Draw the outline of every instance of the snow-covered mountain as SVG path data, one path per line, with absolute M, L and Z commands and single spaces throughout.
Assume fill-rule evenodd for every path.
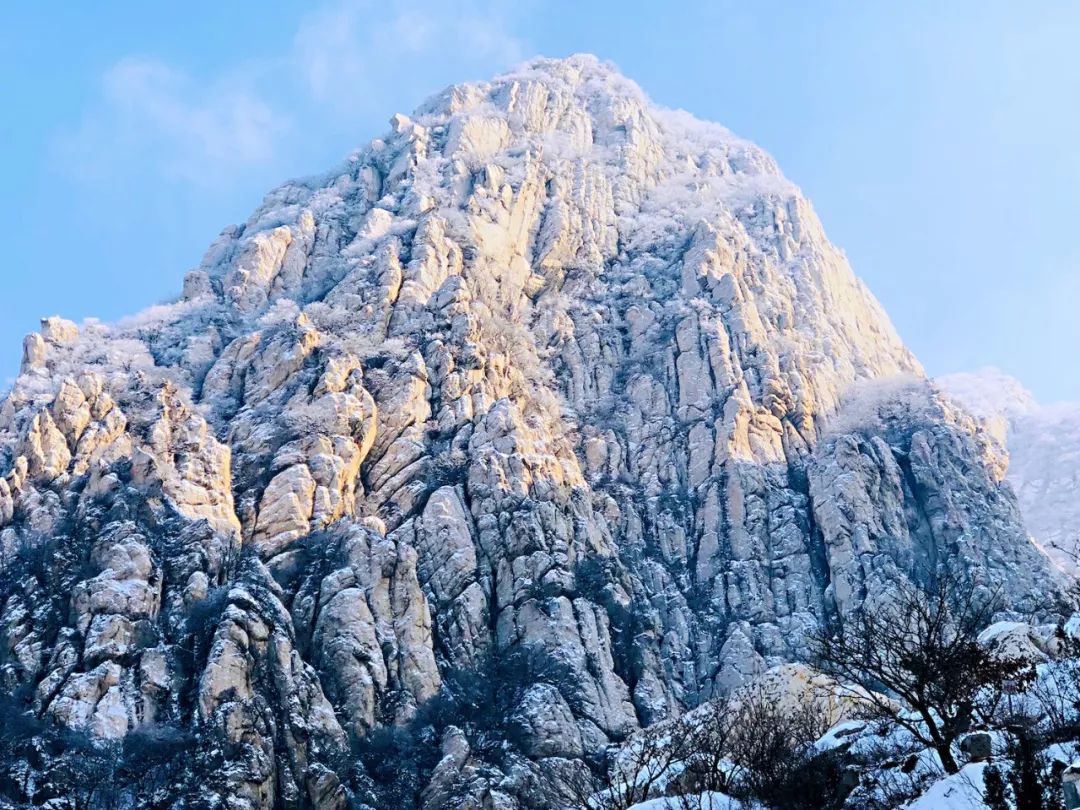
M 1002 475 L 1002 457 L 974 420 L 937 393 L 802 196 L 763 151 L 717 125 L 654 106 L 633 83 L 590 56 L 532 62 L 495 80 L 446 89 L 326 175 L 278 187 L 245 224 L 225 230 L 173 302 L 112 326 L 50 318 L 26 341 L 21 374 L 0 409 L 0 688 L 37 721 L 3 764 L 12 801 L 89 790 L 91 775 L 71 783 L 69 752 L 36 756 L 49 723 L 96 740 L 176 739 L 175 752 L 129 781 L 113 767 L 106 782 L 139 807 L 336 807 L 376 801 L 379 762 L 416 768 L 424 788 L 399 806 L 533 807 L 532 765 L 570 777 L 615 741 L 805 652 L 806 634 L 885 594 L 897 578 L 953 569 L 1003 593 L 1014 609 L 1037 612 L 1059 589 L 1058 575 L 1028 537 Z M 451 715 L 466 674 L 499 681 L 500 712 Z M 403 734 L 436 753 L 432 762 L 404 750 Z
M 1075 576 L 1080 574 L 1080 405 L 1069 403 L 1042 405 L 1015 379 L 995 369 L 985 369 L 978 372 L 955 374 L 938 378 L 937 382 L 969 411 L 984 421 L 990 431 L 1007 449 L 1009 460 L 1007 479 L 1015 491 L 1028 529 L 1046 552 L 1061 568 Z

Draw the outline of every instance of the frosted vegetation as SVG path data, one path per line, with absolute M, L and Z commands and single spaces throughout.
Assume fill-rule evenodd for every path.
M 861 609 L 845 632 L 819 635 L 813 641 L 814 661 L 827 675 L 801 665 L 782 666 L 672 722 L 661 723 L 637 736 L 614 756 L 603 790 L 582 792 L 567 806 L 595 810 L 683 810 L 690 808 L 813 810 L 907 807 L 911 810 L 1057 809 L 1076 799 L 1080 773 L 1080 616 L 1064 624 L 1040 626 L 1004 621 L 986 626 L 995 604 L 961 583 L 944 581 L 928 589 L 901 587 L 887 605 Z

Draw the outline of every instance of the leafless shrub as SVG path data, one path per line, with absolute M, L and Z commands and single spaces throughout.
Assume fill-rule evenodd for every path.
M 842 784 L 843 770 L 837 756 L 817 751 L 814 744 L 829 727 L 829 718 L 818 701 L 782 702 L 764 688 L 751 687 L 730 698 L 715 700 L 677 720 L 664 723 L 642 732 L 616 755 L 602 775 L 578 786 L 571 806 L 583 810 L 623 810 L 651 798 L 668 795 L 684 810 L 708 810 L 711 796 L 724 794 L 784 810 L 821 810 L 839 806 L 848 789 Z
M 624 810 L 663 793 L 668 783 L 682 772 L 687 762 L 696 752 L 695 731 L 685 717 L 644 730 L 614 755 L 601 775 L 582 778 L 569 787 L 571 806 L 577 810 Z
M 888 603 L 861 608 L 838 635 L 822 633 L 810 639 L 820 667 L 846 685 L 846 695 L 870 716 L 885 719 L 901 727 L 937 753 L 946 772 L 955 773 L 960 770 L 951 748 L 958 737 L 969 729 L 974 718 L 990 714 L 1006 690 L 1023 688 L 1031 680 L 1033 669 L 1028 661 L 1003 657 L 978 642 L 978 633 L 988 625 L 997 607 L 996 599 L 983 597 L 973 583 L 962 583 L 957 578 L 943 577 L 925 591 L 907 580 L 897 582 L 894 598 Z

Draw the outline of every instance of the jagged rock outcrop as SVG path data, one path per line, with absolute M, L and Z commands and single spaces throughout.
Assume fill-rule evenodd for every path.
M 380 729 L 438 729 L 425 788 L 408 799 L 429 806 L 519 807 L 535 789 L 534 759 L 550 774 L 576 768 L 613 742 L 804 652 L 805 635 L 887 589 L 890 579 L 948 567 L 1003 591 L 1016 609 L 1035 610 L 1058 588 L 1054 573 L 1028 540 L 993 453 L 968 417 L 940 399 L 801 195 L 764 152 L 717 126 L 653 106 L 635 85 L 590 57 L 537 61 L 491 82 L 458 86 L 439 94 L 326 176 L 280 186 L 244 225 L 226 230 L 184 282 L 181 298 L 114 327 L 49 319 L 26 341 L 22 372 L 0 409 L 0 683 L 9 695 L 30 694 L 33 714 L 108 741 L 162 727 L 193 730 L 203 743 L 166 782 L 190 806 L 337 808 L 377 791 L 345 741 L 361 746 Z M 523 669 L 527 683 L 499 758 L 475 731 L 430 719 L 447 674 L 482 670 L 493 655 L 526 648 L 552 660 L 553 670 Z M 30 760 L 19 766 L 19 799 L 38 803 L 58 778 Z
M 1073 576 L 1080 574 L 1080 407 L 1075 402 L 1041 406 L 1018 381 L 995 369 L 984 369 L 978 372 L 946 375 L 936 381 L 984 424 L 987 433 L 995 439 L 1008 456 L 1007 480 L 1015 491 L 1026 524 L 1039 545 L 1058 566 Z

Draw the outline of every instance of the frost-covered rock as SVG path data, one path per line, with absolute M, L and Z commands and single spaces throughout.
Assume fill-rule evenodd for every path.
M 234 807 L 339 805 L 343 740 L 411 721 L 453 670 L 467 670 L 511 647 L 539 650 L 559 665 L 559 683 L 533 684 L 517 715 L 526 753 L 557 769 L 805 652 L 806 633 L 887 591 L 890 581 L 937 567 L 961 571 L 1001 590 L 1013 608 L 1037 611 L 1059 582 L 1027 535 L 999 472 L 1000 459 L 969 418 L 931 390 L 879 306 L 826 237 L 812 207 L 763 151 L 716 125 L 654 106 L 633 83 L 591 57 L 535 61 L 499 78 L 444 90 L 328 174 L 276 188 L 246 223 L 225 230 L 184 282 L 180 299 L 111 326 L 49 319 L 25 343 L 23 371 L 0 407 L 0 543 L 2 562 L 0 683 L 6 692 L 33 691 L 33 712 L 110 739 L 163 725 L 211 730 L 228 743 L 204 752 L 212 778 L 182 783 L 200 796 L 235 796 Z M 528 769 L 484 763 L 466 733 L 446 734 L 428 797 L 468 784 L 476 801 L 509 808 L 529 790 Z
M 1080 571 L 1080 405 L 1069 403 L 1043 406 L 1015 379 L 995 369 L 985 369 L 978 372 L 948 375 L 938 379 L 939 384 L 981 420 L 986 429 L 1008 452 L 1007 480 L 1015 492 L 1027 526 L 1039 545 L 1055 563 L 1075 577 Z

